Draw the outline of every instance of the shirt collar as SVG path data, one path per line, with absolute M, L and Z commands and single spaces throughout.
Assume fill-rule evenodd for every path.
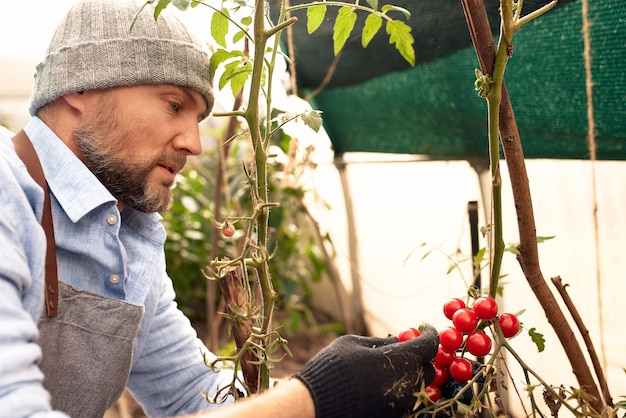
M 31 141 L 40 158 L 41 164 L 50 190 L 70 219 L 76 223 L 83 217 L 96 208 L 107 203 L 117 203 L 116 199 L 111 194 L 99 181 L 93 174 L 43 121 L 37 117 L 33 117 L 24 129 Z
M 104 205 L 117 206 L 117 200 L 83 163 L 49 127 L 39 117 L 33 117 L 24 129 L 31 141 L 40 159 L 43 171 L 50 190 L 71 221 L 75 223 L 94 210 Z M 161 224 L 162 216 L 158 213 L 142 213 L 127 207 L 123 215 L 124 223 L 143 236 L 160 244 L 165 241 L 165 233 Z

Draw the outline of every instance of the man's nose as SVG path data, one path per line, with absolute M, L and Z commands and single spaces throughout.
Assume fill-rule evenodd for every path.
M 189 155 L 199 155 L 202 151 L 203 148 L 200 136 L 199 127 L 197 121 L 196 120 L 193 124 L 187 124 L 173 140 L 173 146 L 176 151 Z

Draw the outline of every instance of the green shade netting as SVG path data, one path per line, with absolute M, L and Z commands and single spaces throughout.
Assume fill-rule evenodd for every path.
M 469 41 L 468 29 L 463 19 L 463 40 L 457 42 L 458 48 L 443 47 L 444 56 L 431 56 L 421 62 L 419 46 L 426 46 L 416 41 L 417 66 L 377 75 L 357 84 L 332 85 L 313 98 L 313 106 L 322 111 L 325 126 L 336 153 L 367 152 L 424 154 L 436 159 L 488 159 L 486 103 L 474 90 L 475 70 L 478 64 L 473 47 Z M 513 54 L 508 63 L 505 78 L 527 158 L 587 159 L 590 155 L 588 140 L 588 109 L 581 4 L 580 0 L 563 4 L 523 27 L 515 36 Z M 626 0 L 590 0 L 588 18 L 590 23 L 591 71 L 593 82 L 593 120 L 595 124 L 595 140 L 598 159 L 615 160 L 626 159 Z M 459 0 L 453 3 L 441 1 L 441 7 L 457 7 L 449 11 L 457 26 L 463 10 Z M 306 64 L 308 42 L 297 43 L 301 66 Z M 364 66 L 384 66 L 386 57 L 381 54 L 379 61 L 370 55 Z M 416 7 L 417 26 L 426 12 L 417 0 L 412 5 Z M 488 10 L 495 31 L 499 22 L 493 21 L 495 4 L 491 3 Z M 433 9 L 437 3 L 423 2 Z

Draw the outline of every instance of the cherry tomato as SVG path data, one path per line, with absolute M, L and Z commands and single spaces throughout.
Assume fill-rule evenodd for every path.
M 416 329 L 411 327 L 411 328 L 401 331 L 398 336 L 398 341 L 401 342 L 409 341 L 410 340 L 418 337 L 421 335 L 420 331 Z
M 479 297 L 475 302 L 473 306 L 473 310 L 476 315 L 478 319 L 490 320 L 496 317 L 498 310 L 498 306 L 496 302 L 493 298 L 489 297 Z
M 463 333 L 468 333 L 476 329 L 478 322 L 476 315 L 471 309 L 467 308 L 463 308 L 456 311 L 453 316 L 452 321 L 454 325 L 457 329 Z
M 450 376 L 455 380 L 460 383 L 466 382 L 472 378 L 473 372 L 473 368 L 471 363 L 466 359 L 460 357 L 453 360 L 449 367 L 448 371 Z
M 440 344 L 444 350 L 452 353 L 456 351 L 462 345 L 463 341 L 463 337 L 461 333 L 457 328 L 453 327 L 448 327 L 439 332 Z
M 433 366 L 435 373 L 434 378 L 430 385 L 436 387 L 443 386 L 448 380 L 449 375 L 447 369 L 447 367 L 435 362 Z M 453 356 L 450 361 L 454 358 Z
M 478 357 L 482 357 L 486 355 L 490 352 L 492 345 L 492 340 L 488 335 L 481 331 L 473 331 L 467 336 L 466 343 L 466 347 L 469 352 L 474 355 Z
M 442 367 L 447 368 L 451 363 L 454 358 L 456 358 L 456 354 L 454 352 L 449 352 L 444 349 L 440 344 L 437 353 L 434 358 L 434 364 L 439 365 Z
M 228 238 L 232 237 L 234 235 L 235 231 L 235 227 L 232 225 L 228 223 L 227 223 L 222 227 L 221 231 L 224 236 Z
M 429 385 L 424 390 L 429 399 L 429 404 L 433 404 L 442 397 L 442 391 L 439 387 L 435 386 Z
M 463 300 L 458 298 L 452 298 L 444 304 L 443 309 L 444 314 L 447 318 L 451 320 L 453 315 L 458 309 L 465 308 L 466 306 Z
M 504 313 L 498 318 L 498 322 L 505 338 L 510 338 L 514 336 L 519 332 L 520 328 L 520 324 L 518 318 L 513 314 L 508 313 Z

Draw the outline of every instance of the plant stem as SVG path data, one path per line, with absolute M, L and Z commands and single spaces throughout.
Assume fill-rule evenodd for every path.
M 258 248 L 264 249 L 267 242 L 268 223 L 269 219 L 268 194 L 267 169 L 267 152 L 260 128 L 259 105 L 263 76 L 265 49 L 268 37 L 265 27 L 265 0 L 256 0 L 254 14 L 254 62 L 251 79 L 248 106 L 245 112 L 245 116 L 251 136 L 255 162 L 255 172 L 250 186 L 254 209 L 258 214 L 256 225 L 256 239 Z M 263 306 L 261 320 L 261 334 L 265 340 L 262 346 L 268 346 L 269 332 L 272 320 L 275 300 L 276 296 L 272 284 L 267 261 L 257 265 L 258 279 L 261 290 Z M 260 359 L 259 393 L 269 388 L 269 365 Z
M 510 1 L 505 0 L 501 1 L 501 22 L 500 37 L 491 79 L 493 83 L 487 96 L 488 112 L 488 129 L 490 164 L 492 180 L 492 217 L 491 221 L 492 229 L 491 240 L 492 250 L 489 295 L 495 298 L 497 291 L 505 244 L 504 246 L 502 223 L 502 183 L 500 170 L 499 127 L 499 115 L 501 100 L 501 93 L 506 65 L 508 58 L 511 38 L 515 29 L 514 25 L 508 22 L 513 22 L 512 5 Z
M 390 21 L 394 20 L 387 15 L 387 14 L 370 7 L 364 6 L 357 4 L 349 4 L 344 1 L 327 1 L 315 1 L 310 3 L 306 3 L 290 6 L 286 10 L 290 12 L 300 9 L 307 9 L 312 6 L 320 5 L 341 7 L 348 6 L 352 7 L 354 10 L 358 10 L 365 11 L 370 14 L 375 14 L 386 20 Z

